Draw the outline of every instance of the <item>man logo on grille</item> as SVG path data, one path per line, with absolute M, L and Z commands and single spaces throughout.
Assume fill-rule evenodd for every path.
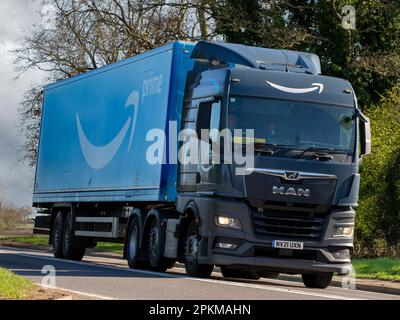
M 300 176 L 301 175 L 297 172 L 285 172 L 285 179 L 288 180 L 295 181 L 299 180 Z
M 290 187 L 290 188 L 281 187 L 273 186 L 273 194 L 276 195 L 288 196 L 305 197 L 309 197 L 310 195 L 310 191 L 309 189 L 297 188 L 298 189 L 294 188 Z

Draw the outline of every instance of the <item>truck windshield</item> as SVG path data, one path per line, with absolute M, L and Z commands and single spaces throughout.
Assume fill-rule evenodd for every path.
M 355 148 L 355 108 L 318 104 L 314 103 L 243 97 L 231 97 L 228 112 L 228 129 L 254 129 L 255 144 L 261 146 L 275 147 L 300 150 L 300 156 L 307 152 L 341 153 L 349 155 L 353 155 Z M 235 143 L 238 140 L 235 133 Z

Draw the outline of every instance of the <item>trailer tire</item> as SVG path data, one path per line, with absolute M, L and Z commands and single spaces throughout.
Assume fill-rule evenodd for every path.
M 317 273 L 315 274 L 302 274 L 302 278 L 304 285 L 308 288 L 316 288 L 323 289 L 327 288 L 330 284 L 333 276 L 333 273 Z
M 52 229 L 52 236 L 53 254 L 55 258 L 63 259 L 64 258 L 63 251 L 63 234 L 64 222 L 63 215 L 61 211 L 59 211 L 56 216 L 54 222 Z
M 64 224 L 63 243 L 63 252 L 64 258 L 70 260 L 81 261 L 85 253 L 86 249 L 86 241 L 85 241 L 79 237 L 75 236 L 75 231 L 74 224 L 73 215 L 70 211 L 67 216 Z
M 145 262 L 140 260 L 140 248 L 139 244 L 140 236 L 140 230 L 137 216 L 134 216 L 129 224 L 126 245 L 126 256 L 128 264 L 131 269 L 146 269 L 149 265 Z
M 232 268 L 228 266 L 221 266 L 220 268 L 222 274 L 224 278 L 237 278 L 254 280 L 258 280 L 260 279 L 260 275 L 255 271 L 246 270 L 242 270 L 234 268 Z
M 207 278 L 211 276 L 214 266 L 215 265 L 206 265 L 198 263 L 198 250 L 199 236 L 198 227 L 194 220 L 192 221 L 188 228 L 185 240 L 184 249 L 184 261 L 186 272 L 188 275 L 196 277 Z
M 163 232 L 162 228 L 158 220 L 159 219 L 153 219 L 149 230 L 148 237 L 148 241 L 147 245 L 148 251 L 149 269 L 153 271 L 160 272 L 164 272 L 171 267 L 172 263 L 171 259 L 163 257 L 163 251 L 165 240 L 165 236 Z

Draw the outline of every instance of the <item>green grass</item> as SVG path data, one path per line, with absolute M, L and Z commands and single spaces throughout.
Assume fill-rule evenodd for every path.
M 44 246 L 48 246 L 48 237 L 44 236 L 15 236 L 9 237 L 8 236 L 0 238 L 0 240 L 4 240 L 8 241 L 21 243 L 28 244 Z
M 33 290 L 35 286 L 29 280 L 19 276 L 5 269 L 0 268 L 0 299 L 12 299 L 14 300 L 27 298 Z
M 353 262 L 356 272 L 356 278 L 364 278 L 384 280 L 395 281 L 400 281 L 400 259 L 386 258 L 377 258 L 373 259 L 354 259 Z
M 118 243 L 113 243 L 99 242 L 94 250 L 94 251 L 99 252 L 107 252 L 118 253 L 122 254 L 123 252 L 123 246 L 125 245 Z
M 21 243 L 35 245 L 40 246 L 49 247 L 48 241 L 48 237 L 46 236 L 34 235 L 36 236 L 22 236 L 4 237 L 0 238 L 0 240 L 4 240 L 8 241 Z M 105 252 L 118 253 L 122 254 L 123 250 L 123 244 L 117 243 L 113 243 L 99 242 L 94 250 L 96 252 Z

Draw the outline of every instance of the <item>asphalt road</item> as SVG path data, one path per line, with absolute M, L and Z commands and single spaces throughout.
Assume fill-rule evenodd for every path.
M 319 300 L 388 299 L 400 299 L 400 296 L 391 295 L 334 287 L 330 287 L 324 290 L 305 288 L 300 281 L 293 281 L 262 279 L 257 281 L 235 280 L 223 280 L 218 272 L 213 273 L 212 279 L 202 279 L 187 277 L 181 268 L 175 268 L 166 273 L 160 273 L 129 269 L 123 260 L 115 258 L 107 258 L 95 256 L 85 256 L 84 262 L 75 262 L 57 259 L 53 258 L 51 254 L 46 252 L 16 248 L 0 247 L 0 267 L 8 268 L 38 284 L 42 284 L 43 277 L 42 270 L 44 266 L 52 266 L 56 269 L 55 287 L 85 296 L 89 299 L 120 299 L 129 300 L 133 299 L 202 300 L 245 300 L 249 299 L 260 300 L 274 300 L 278 299 L 293 300 Z

